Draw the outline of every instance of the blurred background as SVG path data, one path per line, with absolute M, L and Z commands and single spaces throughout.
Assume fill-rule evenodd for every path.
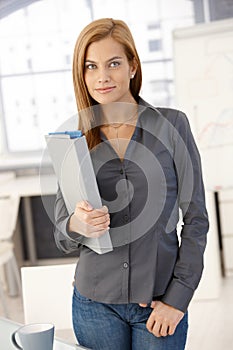
M 77 113 L 72 80 L 72 58 L 75 43 L 81 29 L 91 21 L 103 17 L 110 17 L 124 20 L 132 31 L 142 64 L 143 78 L 141 96 L 155 106 L 164 106 L 181 109 L 187 114 L 202 157 L 207 201 L 211 222 L 210 235 L 206 258 L 206 269 L 196 297 L 193 325 L 198 328 L 201 313 L 205 304 L 208 315 L 214 309 L 227 307 L 220 304 L 209 304 L 210 301 L 220 303 L 224 292 L 227 296 L 233 285 L 233 163 L 233 0 L 115 0 L 0 0 L 0 160 L 0 197 L 16 195 L 20 198 L 12 240 L 18 267 L 57 264 L 77 261 L 75 254 L 64 255 L 56 248 L 53 238 L 53 215 L 52 210 L 55 197 L 56 185 L 51 166 L 46 154 L 44 135 L 55 130 L 68 119 Z M 23 312 L 15 283 L 9 276 L 9 271 L 3 266 L 0 275 L 9 304 L 11 309 L 19 310 L 9 316 L 23 323 Z M 219 343 L 206 338 L 198 337 L 194 346 L 195 337 L 191 332 L 189 349 L 218 349 L 222 348 L 229 349 L 233 339 L 228 331 Z M 205 319 L 204 328 L 211 319 Z M 231 301 L 227 299 L 227 303 L 233 309 Z M 220 324 L 216 323 L 213 327 L 218 328 Z M 0 309 L 0 315 L 5 313 Z M 218 318 L 222 319 L 222 313 Z

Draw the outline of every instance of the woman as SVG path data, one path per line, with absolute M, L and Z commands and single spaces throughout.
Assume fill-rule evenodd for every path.
M 75 47 L 73 65 L 73 75 L 74 87 L 79 114 L 79 127 L 86 136 L 103 204 L 103 208 L 95 209 L 85 199 L 77 204 L 73 214 L 69 217 L 60 191 L 58 191 L 55 209 L 56 226 L 55 235 L 58 246 L 68 252 L 78 248 L 80 256 L 76 271 L 73 301 L 73 325 L 77 339 L 81 345 L 94 349 L 122 350 L 163 349 L 181 350 L 185 348 L 187 329 L 187 308 L 201 277 L 208 224 L 199 154 L 186 117 L 182 112 L 167 108 L 154 108 L 139 97 L 142 75 L 140 62 L 130 30 L 124 22 L 111 19 L 99 19 L 86 26 L 80 34 Z M 114 250 L 104 254 L 97 254 L 82 244 L 82 237 L 101 237 L 109 229 Z M 176 229 L 179 218 L 179 209 L 182 213 L 183 224 L 179 242 Z

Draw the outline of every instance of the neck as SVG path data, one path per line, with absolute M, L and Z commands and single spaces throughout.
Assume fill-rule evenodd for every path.
M 134 103 L 127 103 L 117 102 L 101 106 L 103 114 L 103 125 L 106 124 L 110 125 L 113 124 L 120 124 L 131 123 L 135 120 L 137 113 L 138 109 L 138 105 L 134 100 Z

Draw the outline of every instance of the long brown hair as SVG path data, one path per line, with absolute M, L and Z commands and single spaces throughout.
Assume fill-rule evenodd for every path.
M 98 41 L 110 36 L 124 47 L 125 53 L 129 62 L 135 61 L 137 65 L 137 70 L 134 78 L 130 80 L 130 91 L 135 100 L 137 101 L 142 82 L 142 74 L 140 61 L 132 35 L 126 23 L 120 20 L 116 20 L 109 18 L 104 18 L 93 21 L 82 30 L 77 40 L 74 51 L 73 62 L 73 79 L 74 89 L 78 111 L 79 111 L 79 127 L 86 136 L 89 149 L 91 149 L 99 143 L 100 143 L 100 139 L 99 126 L 92 125 L 94 112 L 92 106 L 96 105 L 97 103 L 90 95 L 86 86 L 84 78 L 84 70 L 86 54 L 88 48 L 91 43 Z

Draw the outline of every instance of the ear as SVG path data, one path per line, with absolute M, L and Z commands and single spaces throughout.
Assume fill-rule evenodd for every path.
M 137 69 L 138 65 L 135 58 L 134 57 L 130 65 L 130 78 L 133 79 L 135 74 L 136 74 Z

